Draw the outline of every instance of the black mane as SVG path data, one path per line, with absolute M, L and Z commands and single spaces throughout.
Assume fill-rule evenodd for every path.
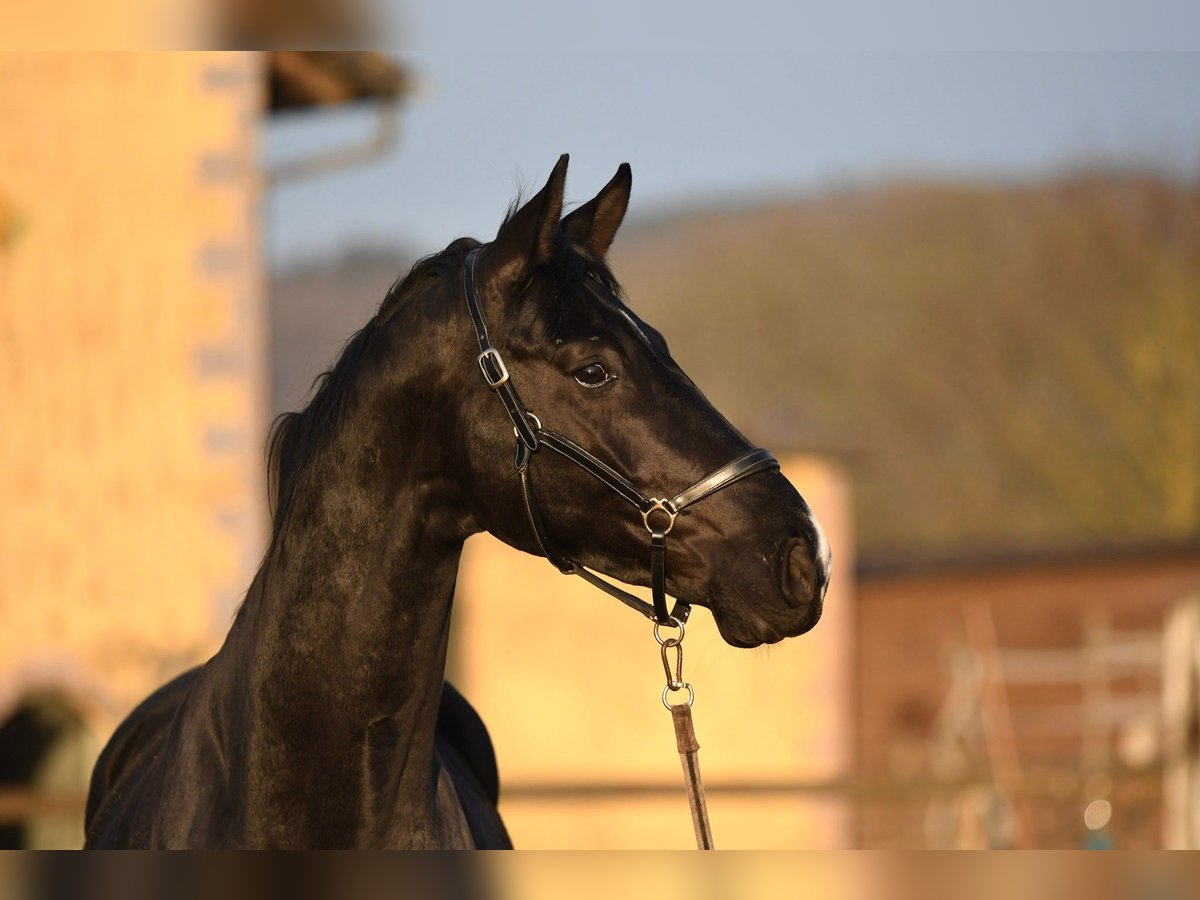
M 455 241 L 444 250 L 417 261 L 408 272 L 393 283 L 377 311 L 367 323 L 347 340 L 337 358 L 328 370 L 317 376 L 310 390 L 311 399 L 303 409 L 280 414 L 272 424 L 267 443 L 268 502 L 272 517 L 272 542 L 278 537 L 287 518 L 292 499 L 311 461 L 324 447 L 329 436 L 337 430 L 343 416 L 352 379 L 373 335 L 416 291 L 417 287 L 435 279 L 449 283 L 460 271 L 465 256 L 478 242 L 464 238 Z

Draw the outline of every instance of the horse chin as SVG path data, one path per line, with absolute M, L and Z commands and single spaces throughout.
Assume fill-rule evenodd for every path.
M 713 617 L 722 639 L 731 646 L 748 649 L 778 643 L 786 638 L 799 636 L 806 633 L 816 626 L 822 615 L 822 603 L 816 602 L 801 610 L 797 617 L 795 610 L 788 610 L 791 614 L 783 624 L 774 624 L 761 614 L 751 609 L 739 610 L 739 614 L 722 614 L 715 611 Z

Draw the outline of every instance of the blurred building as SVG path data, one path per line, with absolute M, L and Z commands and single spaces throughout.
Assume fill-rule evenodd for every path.
M 855 657 L 857 770 L 861 779 L 855 845 L 875 847 L 1027 847 L 1075 849 L 1101 842 L 1126 849 L 1195 845 L 1200 836 L 1194 792 L 1200 753 L 1197 606 L 1200 601 L 1200 554 L 1193 548 L 1160 548 L 871 566 L 860 571 Z
M 4 724 L 0 782 L 50 793 L 64 804 L 84 792 L 91 758 L 121 717 L 156 684 L 212 652 L 254 568 L 262 545 L 263 306 L 257 246 L 259 193 L 254 126 L 264 98 L 261 59 L 233 55 L 19 54 L 0 54 L 0 193 L 15 225 L 0 252 L 0 292 L 3 302 L 0 468 L 5 504 L 0 520 L 0 602 L 6 627 L 0 633 L 0 717 Z M 8 844 L 79 843 L 79 826 L 47 838 L 43 818 L 35 815 L 24 838 L 12 832 L 16 809 L 36 807 L 36 797 L 8 790 Z
M 394 101 L 405 89 L 403 73 L 381 56 L 352 53 L 0 54 L 0 492 L 5 498 L 0 520 L 0 611 L 0 836 L 6 846 L 79 844 L 78 815 L 93 757 L 119 719 L 155 686 L 214 652 L 258 564 L 265 533 L 263 449 L 267 421 L 265 301 L 261 275 L 259 210 L 264 181 L 255 140 L 262 116 L 269 111 L 374 98 Z

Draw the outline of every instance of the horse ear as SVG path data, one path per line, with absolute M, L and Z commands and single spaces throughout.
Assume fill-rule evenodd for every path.
M 562 222 L 572 242 L 601 258 L 605 256 L 624 217 L 629 203 L 632 177 L 631 168 L 628 163 L 622 163 L 614 177 L 592 200 L 570 213 Z
M 561 218 L 568 159 L 568 155 L 564 154 L 558 159 L 544 187 L 527 202 L 507 218 L 486 250 L 482 260 L 487 269 L 487 277 L 509 286 L 525 278 L 537 267 L 550 259 L 553 249 L 553 236 Z

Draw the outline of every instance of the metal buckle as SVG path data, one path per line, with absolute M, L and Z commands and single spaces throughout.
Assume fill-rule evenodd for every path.
M 486 383 L 490 389 L 495 390 L 502 386 L 510 380 L 509 373 L 501 356 L 495 348 L 489 348 L 478 355 L 477 361 Z M 499 379 L 493 380 L 485 363 L 485 359 L 490 359 L 499 373 Z
M 678 512 L 668 499 L 650 498 L 651 505 L 641 512 L 644 524 L 646 528 L 652 535 L 656 532 L 650 524 L 649 519 L 650 514 L 656 511 L 660 510 L 667 514 L 669 518 L 666 528 L 660 533 L 665 536 L 670 533 L 674 525 Z

